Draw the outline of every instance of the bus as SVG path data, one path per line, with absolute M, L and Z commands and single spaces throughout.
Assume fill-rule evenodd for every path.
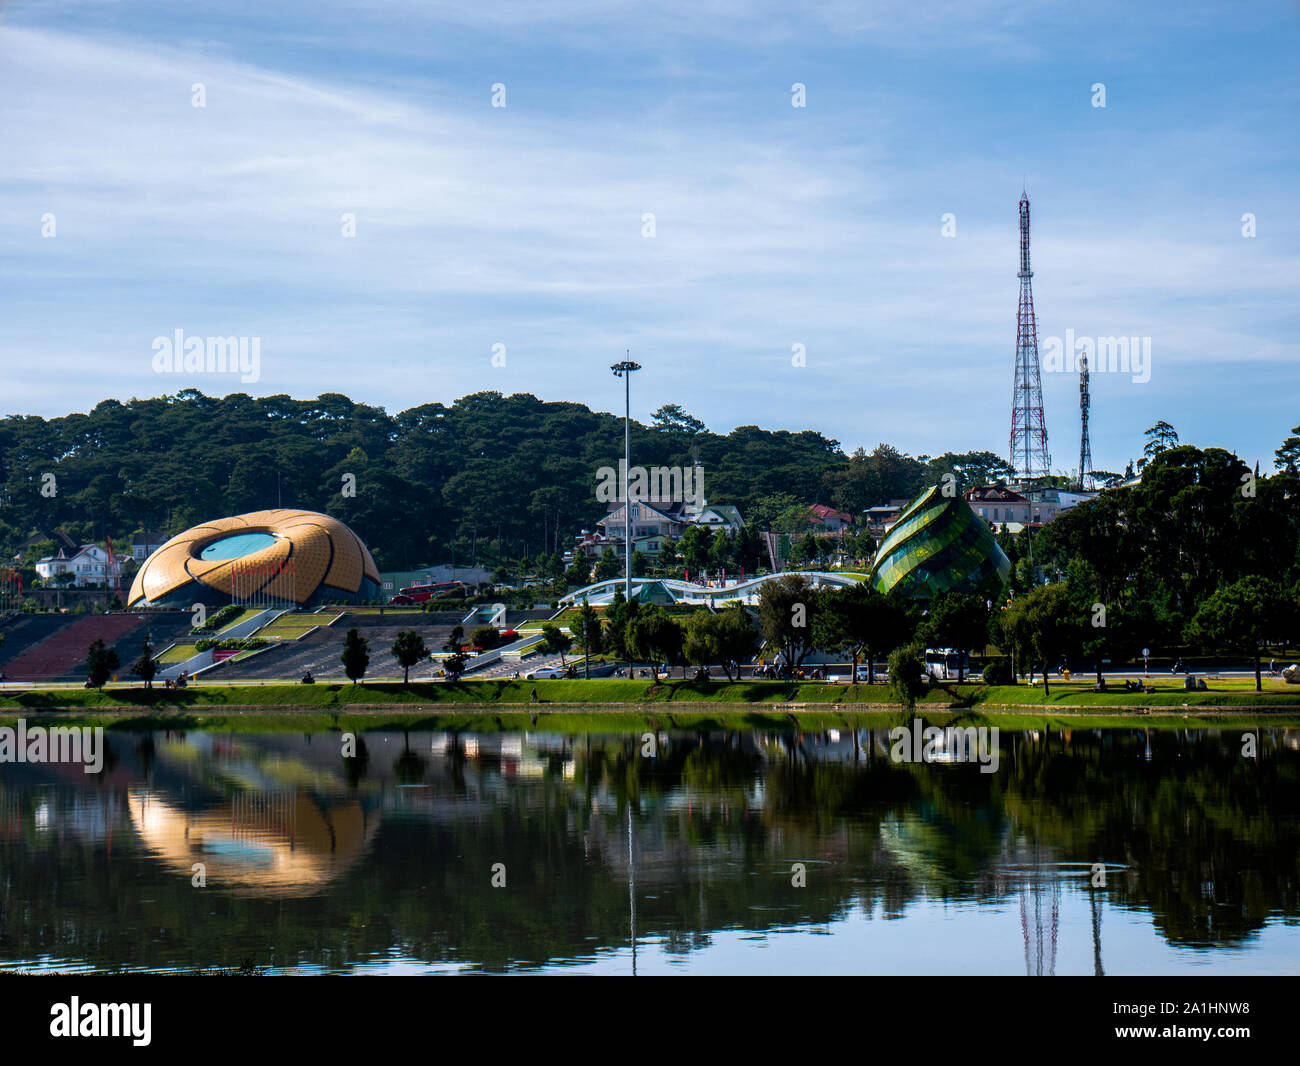
M 926 665 L 926 673 L 935 680 L 945 680 L 957 678 L 960 658 L 965 658 L 969 669 L 969 657 L 960 655 L 955 649 L 947 648 L 927 648 L 924 653 Z
M 464 598 L 472 593 L 472 587 L 462 580 L 436 583 L 419 584 L 401 588 L 389 601 L 390 605 L 418 604 L 437 599 L 454 598 Z

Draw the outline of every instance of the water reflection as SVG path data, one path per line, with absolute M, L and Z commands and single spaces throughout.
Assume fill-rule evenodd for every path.
M 237 895 L 304 896 L 318 891 L 361 856 L 378 826 L 378 818 L 369 818 L 359 801 L 325 805 L 309 793 L 293 791 L 240 792 L 226 802 L 194 812 L 150 789 L 130 789 L 127 800 L 132 825 L 144 846 L 172 872 L 200 878 Z
M 665 967 L 760 972 L 1155 972 L 1232 963 L 1294 971 L 1300 952 L 1300 748 L 1295 731 L 1262 731 L 1257 759 L 1241 758 L 1240 732 L 1143 730 L 1003 733 L 1000 769 L 991 775 L 968 763 L 891 763 L 886 730 L 846 726 L 816 734 L 773 730 L 662 731 L 649 758 L 643 735 L 372 733 L 359 735 L 356 758 L 344 759 L 338 734 L 113 733 L 104 775 L 29 765 L 0 767 L 0 966 L 51 964 L 160 969 L 238 965 L 250 957 L 265 966 L 342 972 L 410 964 L 425 969 L 579 968 L 610 972 L 663 972 Z M 202 864 L 207 887 L 192 887 L 195 864 Z M 496 865 L 504 865 L 505 887 L 492 887 Z M 1094 884 L 1097 863 L 1106 864 L 1105 885 Z

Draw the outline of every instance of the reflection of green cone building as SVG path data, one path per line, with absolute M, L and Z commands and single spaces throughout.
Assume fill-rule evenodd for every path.
M 937 484 L 921 494 L 909 505 L 881 543 L 873 564 L 871 580 L 881 593 L 898 592 L 909 597 L 928 599 L 951 590 L 993 597 L 999 593 L 1012 567 L 986 523 L 977 517 L 962 495 L 945 496 Z

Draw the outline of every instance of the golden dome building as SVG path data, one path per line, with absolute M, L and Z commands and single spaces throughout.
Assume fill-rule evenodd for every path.
M 380 598 L 380 581 L 377 568 L 365 544 L 343 522 L 324 514 L 296 509 L 273 509 L 229 517 L 195 526 L 170 539 L 144 561 L 134 579 L 127 607 L 164 606 L 188 609 L 192 604 L 221 605 L 234 602 L 271 606 L 309 606 L 331 602 L 354 603 Z

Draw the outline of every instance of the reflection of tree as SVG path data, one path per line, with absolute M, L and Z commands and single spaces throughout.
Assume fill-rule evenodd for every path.
M 147 781 L 150 777 L 156 750 L 152 733 L 144 734 L 136 746 L 136 751 L 140 761 L 142 775 Z
M 424 757 L 410 749 L 409 731 L 404 734 L 404 750 L 395 760 L 393 764 L 394 774 L 400 784 L 417 784 L 423 781 L 427 768 L 428 763 Z
M 458 732 L 452 732 L 449 737 L 448 744 L 444 758 L 448 778 L 453 793 L 458 796 L 465 796 L 468 790 L 464 774 L 467 758 L 461 736 Z
M 1158 928 L 1175 945 L 1202 947 L 1237 942 L 1258 932 L 1272 911 L 1295 913 L 1300 898 L 1300 830 L 1289 813 L 1300 808 L 1300 776 L 1295 759 L 1278 757 L 1262 740 L 1259 760 L 1241 758 L 1239 734 L 1151 732 L 1152 759 L 1141 757 L 1146 741 L 1140 733 L 1076 733 L 1053 751 L 1042 741 L 1020 740 L 1015 760 L 1006 767 L 1006 809 L 1016 826 L 1077 861 L 1127 863 L 1132 869 L 1108 876 L 1108 892 L 1121 904 L 1151 910 Z
M 8 786 L 22 831 L 0 841 L 10 900 L 39 901 L 40 906 L 9 907 L 0 955 L 86 958 L 98 966 L 232 966 L 248 957 L 338 967 L 390 954 L 395 943 L 414 958 L 455 961 L 495 971 L 556 958 L 580 958 L 628 943 L 627 811 L 635 810 L 637 936 L 665 940 L 673 950 L 694 950 L 719 928 L 766 929 L 830 921 L 857 907 L 891 916 L 905 914 L 921 897 L 1007 899 L 1025 882 L 999 878 L 1000 856 L 1039 853 L 1045 878 L 1057 861 L 1113 863 L 1106 888 L 1092 889 L 1095 973 L 1101 970 L 1099 921 L 1105 900 L 1150 911 L 1166 939 L 1180 945 L 1234 944 L 1258 931 L 1270 914 L 1297 915 L 1300 837 L 1292 812 L 1300 808 L 1300 763 L 1262 737 L 1259 761 L 1241 759 L 1235 735 L 1152 732 L 1150 761 L 1141 733 L 1077 731 L 1066 738 L 1004 733 L 1000 772 L 982 775 L 977 765 L 893 764 L 864 732 L 857 747 L 844 738 L 831 758 L 826 734 L 721 730 L 661 733 L 655 759 L 641 756 L 641 735 L 588 736 L 532 757 L 533 777 L 505 778 L 487 743 L 467 759 L 465 737 L 453 736 L 442 758 L 426 759 L 427 733 L 411 736 L 390 770 L 399 782 L 421 780 L 429 787 L 404 791 L 400 817 L 380 820 L 366 857 L 310 899 L 265 900 L 191 889 L 188 880 L 145 859 L 112 795 L 87 782 L 78 794 L 112 820 L 112 862 L 99 845 L 33 828 L 37 791 Z M 389 763 L 371 764 L 359 735 L 357 758 L 347 760 L 335 796 L 383 782 Z M 257 758 L 259 739 L 241 736 L 239 756 L 270 771 L 291 763 Z M 166 746 L 160 737 L 154 787 L 168 788 Z M 807 888 L 790 886 L 790 864 L 809 863 Z M 509 889 L 490 887 L 494 862 L 507 863 Z M 203 780 L 208 764 L 198 760 L 190 780 Z M 1050 929 L 1050 902 L 1044 898 L 1044 936 Z M 140 754 L 136 746 L 121 749 L 124 763 Z
M 369 766 L 369 753 L 363 735 L 358 733 L 355 737 L 356 745 L 354 755 L 343 757 L 345 779 L 350 790 L 356 791 L 362 779 L 366 776 Z

